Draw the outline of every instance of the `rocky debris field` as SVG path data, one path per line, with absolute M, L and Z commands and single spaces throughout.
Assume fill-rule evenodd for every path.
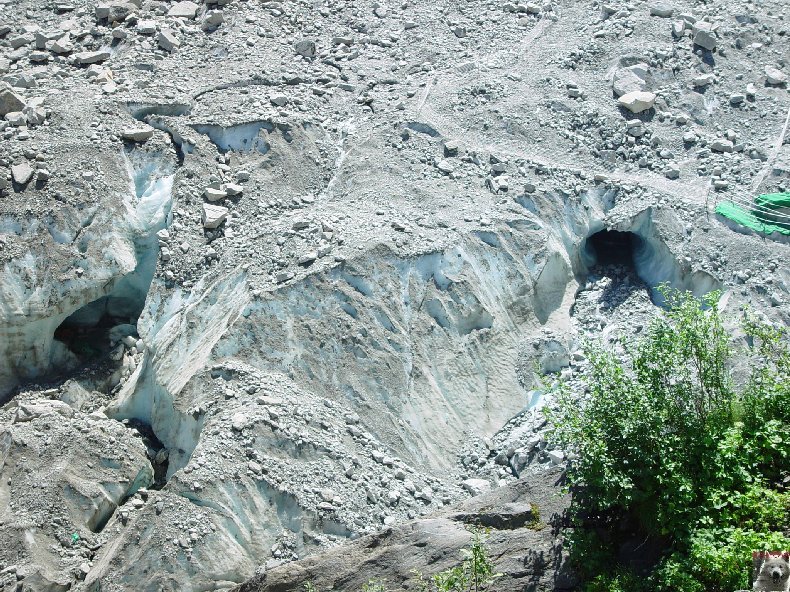
M 549 386 L 560 377 L 582 395 L 586 338 L 620 349 L 637 337 L 661 306 L 660 283 L 702 294 L 718 288 L 733 319 L 744 304 L 774 323 L 788 323 L 790 274 L 786 237 L 757 235 L 714 214 L 721 200 L 748 207 L 757 194 L 790 190 L 789 10 L 782 0 L 729 3 L 680 0 L 609 2 L 254 0 L 0 0 L 0 530 L 0 583 L 8 590 L 223 590 L 248 581 L 299 584 L 303 568 L 321 582 L 331 581 L 334 556 L 375 543 L 384 546 L 372 578 L 392 567 L 388 539 L 412 546 L 432 519 L 447 529 L 446 564 L 465 543 L 453 514 L 481 512 L 477 496 L 505 499 L 560 472 L 569 455 L 548 445 L 543 407 L 553 404 Z M 511 550 L 562 554 L 553 537 L 521 533 Z M 542 575 L 534 590 L 566 585 Z M 504 558 L 510 538 L 492 540 Z

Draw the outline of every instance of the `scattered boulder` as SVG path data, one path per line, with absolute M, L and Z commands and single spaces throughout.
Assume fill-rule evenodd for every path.
M 788 75 L 773 66 L 767 65 L 764 70 L 766 77 L 766 82 L 771 85 L 781 85 L 786 83 L 788 79 Z
M 692 39 L 695 45 L 697 45 L 707 50 L 714 50 L 717 44 L 717 39 L 714 26 L 710 23 L 702 21 L 697 21 L 692 28 Z
M 482 479 L 473 479 L 468 479 L 462 482 L 462 487 L 472 495 L 479 495 L 491 490 L 491 485 L 489 481 Z
M 633 92 L 645 91 L 647 84 L 646 79 L 648 72 L 648 65 L 644 63 L 640 63 L 631 66 L 617 69 L 614 74 L 612 84 L 613 91 L 617 97 Z
M 26 160 L 18 164 L 11 167 L 12 178 L 14 182 L 20 185 L 25 185 L 33 178 L 34 170 Z
M 74 413 L 74 409 L 67 404 L 61 401 L 48 401 L 34 404 L 26 403 L 20 403 L 18 407 L 14 420 L 17 423 L 30 421 L 46 415 L 56 413 L 67 418 L 73 417 Z
M 226 219 L 229 212 L 228 208 L 220 206 L 204 203 L 202 207 L 202 219 L 203 227 L 207 229 L 217 229 Z
M 150 139 L 154 133 L 154 129 L 149 126 L 144 126 L 142 127 L 127 128 L 122 131 L 121 135 L 123 139 L 134 142 L 143 143 Z
M 710 145 L 711 150 L 715 152 L 725 153 L 729 153 L 733 152 L 734 146 L 733 142 L 729 140 L 725 139 L 715 139 Z
M 650 16 L 656 16 L 662 18 L 668 18 L 673 16 L 674 12 L 673 7 L 667 4 L 654 4 L 650 6 Z
M 17 127 L 21 127 L 27 125 L 27 119 L 24 113 L 20 112 L 11 112 L 5 115 L 5 120 L 11 125 Z
M 77 62 L 82 65 L 89 65 L 103 62 L 107 60 L 111 57 L 111 53 L 105 49 L 101 51 L 81 52 L 74 55 Z
M 5 117 L 8 113 L 21 111 L 25 106 L 24 99 L 10 89 L 0 90 L 0 116 Z
M 223 200 L 228 196 L 228 192 L 224 189 L 215 187 L 207 187 L 204 192 L 204 197 L 208 200 L 213 202 Z
M 306 39 L 299 41 L 295 44 L 295 52 L 304 57 L 310 58 L 315 57 L 317 52 L 316 45 L 314 41 Z
M 618 99 L 618 103 L 633 113 L 639 113 L 653 108 L 655 102 L 656 96 L 653 92 L 637 91 L 633 91 L 623 95 Z
M 111 23 L 123 21 L 138 8 L 134 3 L 125 1 L 115 1 L 115 2 L 100 4 L 95 8 L 95 16 L 97 20 L 106 20 Z
M 159 33 L 157 40 L 158 46 L 166 51 L 171 52 L 180 46 L 180 42 L 173 31 L 169 29 L 162 29 Z
M 194 19 L 199 9 L 199 6 L 190 0 L 184 0 L 178 2 L 172 6 L 168 12 L 169 17 L 179 18 Z

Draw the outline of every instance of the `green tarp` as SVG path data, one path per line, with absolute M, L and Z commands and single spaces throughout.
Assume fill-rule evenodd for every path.
M 755 199 L 755 208 L 751 211 L 740 205 L 728 201 L 718 203 L 714 212 L 744 226 L 758 232 L 769 235 L 773 233 L 777 233 L 790 236 L 790 193 L 762 194 Z M 776 210 L 776 216 L 767 210 Z
M 763 194 L 754 199 L 757 206 L 766 207 L 771 209 L 784 208 L 790 208 L 790 193 L 774 193 L 770 194 Z

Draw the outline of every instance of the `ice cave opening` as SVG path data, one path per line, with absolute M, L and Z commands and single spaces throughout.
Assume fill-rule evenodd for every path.
M 110 352 L 112 344 L 127 336 L 136 336 L 136 325 L 140 312 L 138 302 L 119 302 L 118 299 L 105 296 L 84 306 L 73 313 L 58 326 L 54 333 L 54 339 L 64 344 L 68 349 L 82 363 L 90 363 L 101 359 Z
M 585 244 L 586 255 L 598 266 L 623 265 L 635 271 L 636 265 L 634 255 L 642 245 L 642 239 L 634 233 L 614 230 L 602 230 L 588 237 Z

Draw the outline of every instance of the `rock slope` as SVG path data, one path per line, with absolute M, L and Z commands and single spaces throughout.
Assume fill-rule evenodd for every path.
M 236 588 L 233 592 L 287 592 L 302 589 L 308 582 L 320 590 L 360 590 L 372 581 L 383 582 L 391 590 L 418 590 L 417 572 L 428 578 L 432 574 L 457 565 L 462 557 L 461 550 L 469 545 L 471 536 L 467 526 L 476 524 L 487 531 L 486 546 L 501 575 L 495 583 L 498 590 L 558 591 L 573 590 L 578 583 L 563 552 L 560 532 L 569 496 L 561 494 L 561 470 L 554 468 L 528 481 L 523 480 L 464 502 L 459 507 L 384 530 L 310 558 L 271 569 Z

